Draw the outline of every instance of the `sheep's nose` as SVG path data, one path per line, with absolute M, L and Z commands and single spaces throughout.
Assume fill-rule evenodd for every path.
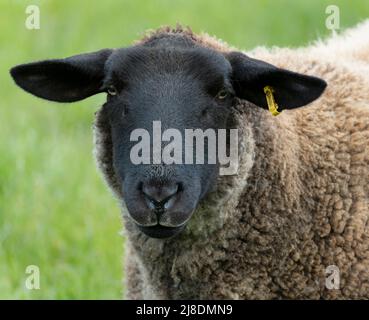
M 167 184 L 159 183 L 143 183 L 142 186 L 142 192 L 146 200 L 148 207 L 153 210 L 159 216 L 166 210 L 170 209 L 173 205 L 175 201 L 175 197 L 179 190 L 179 185 L 176 183 L 165 183 Z

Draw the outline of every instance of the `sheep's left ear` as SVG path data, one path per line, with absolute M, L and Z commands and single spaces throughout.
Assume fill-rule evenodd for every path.
M 19 65 L 11 69 L 10 72 L 16 84 L 28 92 L 36 96 L 49 100 L 60 102 L 72 102 L 80 100 L 103 91 L 102 86 L 104 75 L 104 69 L 106 61 L 113 50 L 109 49 L 106 49 L 95 52 L 82 54 L 63 59 L 46 60 L 42 61 Z
M 285 109 L 291 109 L 306 105 L 319 97 L 323 92 L 327 85 L 325 81 L 319 78 L 305 75 L 279 68 L 265 62 L 251 58 L 239 52 L 232 52 L 227 55 L 232 67 L 232 83 L 237 96 L 247 100 L 263 108 L 268 108 L 266 97 L 264 91 L 264 86 L 271 86 L 274 90 L 274 98 L 279 107 L 279 111 Z

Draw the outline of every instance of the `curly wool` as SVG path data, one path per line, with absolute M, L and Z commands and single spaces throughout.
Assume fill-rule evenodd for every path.
M 175 238 L 164 240 L 150 238 L 138 231 L 127 216 L 127 210 L 123 208 L 126 239 L 126 297 L 130 299 L 263 299 L 310 298 L 314 299 L 369 298 L 369 68 L 369 21 L 340 36 L 299 49 L 258 48 L 246 54 L 286 69 L 323 78 L 329 84 L 322 97 L 308 106 L 283 113 L 277 117 L 243 100 L 239 100 L 233 112 L 232 120 L 240 130 L 239 160 L 240 164 L 238 175 L 219 177 L 216 189 L 201 202 L 184 232 Z M 121 188 L 112 164 L 112 145 L 109 125 L 102 108 L 96 115 L 95 130 L 96 160 L 108 184 L 122 203 Z M 173 29 L 165 27 L 150 33 L 140 41 L 148 42 L 157 37 L 181 36 L 207 47 L 223 52 L 236 50 L 206 34 L 198 35 L 180 27 Z M 327 289 L 326 284 L 326 268 L 331 265 L 338 266 L 340 273 L 339 289 Z

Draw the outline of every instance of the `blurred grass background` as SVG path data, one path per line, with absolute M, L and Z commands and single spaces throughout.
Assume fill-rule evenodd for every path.
M 118 299 L 122 297 L 122 278 L 123 240 L 119 233 L 122 228 L 118 206 L 101 179 L 93 161 L 91 127 L 94 113 L 104 100 L 103 95 L 72 104 L 59 104 L 43 101 L 25 93 L 13 84 L 8 72 L 13 65 L 40 59 L 62 57 L 103 48 L 126 46 L 139 37 L 144 30 L 166 24 L 174 25 L 178 22 L 191 26 L 195 32 L 205 31 L 243 49 L 250 49 L 257 45 L 297 46 L 327 35 L 329 31 L 325 27 L 325 7 L 333 3 L 340 8 L 341 28 L 353 25 L 369 16 L 369 1 L 357 0 L 343 1 L 231 0 L 177 0 L 133 1 L 109 0 L 100 1 L 44 0 L 0 0 L 0 299 Z M 25 9 L 30 4 L 39 5 L 41 12 L 41 30 L 26 30 L 24 23 L 26 18 Z M 32 264 L 39 266 L 41 271 L 41 290 L 25 290 L 26 267 Z

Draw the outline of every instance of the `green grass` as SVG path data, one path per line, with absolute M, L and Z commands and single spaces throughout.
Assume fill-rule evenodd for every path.
M 91 127 L 94 112 L 103 101 L 103 96 L 90 98 L 85 101 L 69 105 L 56 104 L 40 100 L 23 92 L 12 83 L 7 70 L 15 64 L 40 59 L 61 57 L 108 47 L 128 46 L 146 29 L 166 24 L 175 25 L 177 21 L 192 27 L 194 31 L 204 31 L 217 36 L 236 46 L 246 49 L 259 45 L 298 46 L 329 33 L 325 26 L 325 7 L 333 1 L 285 1 L 281 0 L 265 1 L 193 0 L 119 1 L 108 0 L 100 1 L 42 0 L 36 1 L 0 0 L 0 299 L 23 299 L 120 298 L 122 294 L 122 278 L 123 240 L 119 233 L 122 227 L 119 209 L 100 177 L 93 160 Z M 369 16 L 369 1 L 334 1 L 341 11 L 341 27 L 350 26 Z M 41 30 L 28 30 L 24 27 L 25 9 L 27 4 L 39 4 L 41 11 Z M 32 264 L 39 266 L 41 271 L 41 290 L 26 290 L 24 285 L 26 277 L 25 268 Z

